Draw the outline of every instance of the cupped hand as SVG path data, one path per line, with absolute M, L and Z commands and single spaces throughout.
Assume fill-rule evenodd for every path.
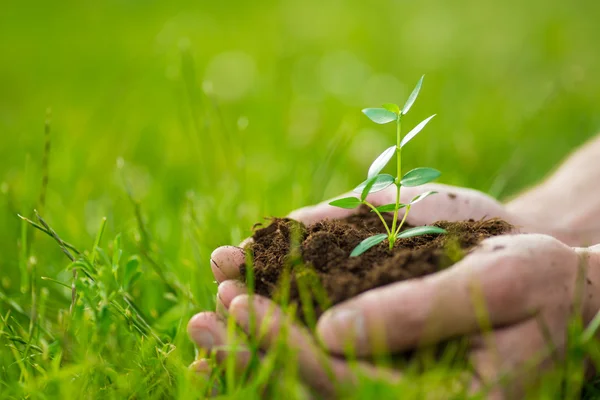
M 331 397 L 338 393 L 339 387 L 353 382 L 357 374 L 393 382 L 400 379 L 400 374 L 395 371 L 376 367 L 366 362 L 358 361 L 350 364 L 340 358 L 329 354 L 318 345 L 314 337 L 306 328 L 294 323 L 294 318 L 282 310 L 269 299 L 256 295 L 249 296 L 243 286 L 239 282 L 230 280 L 219 284 L 218 294 L 222 307 L 228 310 L 230 316 L 234 318 L 238 327 L 259 346 L 258 358 L 262 359 L 264 353 L 285 343 L 287 362 L 294 362 L 298 367 L 298 372 L 303 382 L 321 395 Z M 244 372 L 253 358 L 244 338 L 236 338 L 236 348 L 232 350 L 225 319 L 217 312 L 203 312 L 194 316 L 188 324 L 189 335 L 196 344 L 207 352 L 214 352 L 217 363 L 225 366 L 230 352 L 235 352 L 234 367 L 240 374 Z M 201 359 L 191 366 L 199 373 L 205 375 L 212 372 L 207 360 Z M 228 350 L 222 350 L 226 345 Z
M 358 355 L 371 355 L 375 349 L 399 352 L 415 348 L 421 345 L 437 343 L 456 336 L 470 337 L 469 357 L 475 372 L 472 382 L 473 388 L 492 387 L 491 398 L 517 398 L 539 377 L 542 370 L 552 367 L 565 353 L 567 325 L 575 313 L 580 315 L 587 326 L 600 307 L 600 249 L 573 249 L 548 236 L 530 234 L 495 237 L 484 241 L 477 249 L 451 268 L 422 278 L 400 282 L 366 292 L 328 310 L 319 320 L 317 332 L 329 354 L 342 354 L 349 344 Z M 219 297 L 236 321 L 248 334 L 259 338 L 260 347 L 267 351 L 274 343 L 286 318 L 269 300 L 256 296 L 251 301 L 241 284 L 227 280 L 219 286 Z M 309 385 L 328 395 L 335 390 L 325 365 L 331 365 L 337 382 L 352 380 L 352 371 L 347 364 L 319 349 L 309 335 L 301 328 L 292 325 L 287 331 L 288 344 L 298 350 L 301 376 Z M 202 313 L 193 318 L 189 326 L 190 335 L 202 347 L 208 347 L 199 339 L 206 332 L 211 332 L 213 345 L 225 341 L 223 324 L 215 313 Z M 270 327 L 261 335 L 249 327 L 248 320 L 250 312 L 254 312 L 259 326 L 263 323 Z M 370 372 L 392 379 L 400 379 L 399 375 L 387 370 L 382 371 L 362 363 L 361 368 L 371 368 Z M 240 366 L 247 361 L 240 356 Z
M 407 221 L 410 225 L 417 226 L 426 225 L 440 220 L 459 221 L 470 219 L 501 218 L 515 226 L 515 232 L 522 232 L 539 231 L 523 221 L 526 219 L 516 212 L 508 212 L 503 205 L 491 197 L 476 190 L 440 184 L 430 184 L 417 187 L 402 187 L 401 202 L 407 203 L 417 195 L 430 191 L 435 191 L 439 193 L 428 197 L 411 208 Z M 217 249 L 211 254 L 211 266 L 213 274 L 218 282 L 222 282 L 228 279 L 240 279 L 239 267 L 245 263 L 245 255 L 243 249 L 245 242 L 240 247 L 232 246 L 224 246 Z M 356 209 L 344 209 L 328 205 L 331 199 L 319 204 L 302 208 L 292 212 L 287 216 L 308 225 L 326 219 L 340 219 L 356 213 Z M 379 206 L 395 202 L 395 185 L 385 190 L 369 195 L 367 199 L 372 205 Z M 338 197 L 359 196 L 354 193 L 348 193 Z
M 471 339 L 470 358 L 478 377 L 473 383 L 493 385 L 508 377 L 509 386 L 496 388 L 495 395 L 500 398 L 517 398 L 522 395 L 526 386 L 539 378 L 543 369 L 549 368 L 565 354 L 567 326 L 575 314 L 580 315 L 586 326 L 600 308 L 600 260 L 598 251 L 570 248 L 550 236 L 530 234 L 495 237 L 484 241 L 477 249 L 451 268 L 419 279 L 400 282 L 366 292 L 328 310 L 319 320 L 317 331 L 327 349 L 332 353 L 342 353 L 348 344 L 360 355 L 371 354 L 374 349 L 384 348 L 391 352 L 399 352 L 427 344 L 438 343 L 452 337 L 468 335 Z
M 475 219 L 500 217 L 517 225 L 520 219 L 506 212 L 501 204 L 485 194 L 473 190 L 443 185 L 432 184 L 414 188 L 403 188 L 401 202 L 407 202 L 416 196 L 430 190 L 437 191 L 438 195 L 430 196 L 412 209 L 407 222 L 414 225 L 421 225 L 441 220 L 457 221 L 471 218 Z M 189 324 L 190 333 L 199 346 L 209 350 L 227 344 L 223 323 L 219 316 L 228 307 L 233 298 L 246 292 L 243 284 L 235 280 L 240 278 L 239 267 L 245 263 L 245 255 L 242 247 L 224 246 L 215 250 L 211 256 L 211 269 L 217 281 L 222 284 L 219 288 L 217 302 L 217 313 L 200 313 Z M 357 210 L 348 210 L 330 206 L 327 201 L 317 205 L 303 208 L 293 212 L 288 216 L 307 224 L 326 219 L 344 218 Z M 392 203 L 395 199 L 395 189 L 391 187 L 389 189 L 369 195 L 368 201 L 377 206 Z M 236 354 L 236 360 L 241 367 L 248 363 L 250 353 L 242 351 Z M 205 360 L 196 363 L 194 369 L 206 371 L 207 365 Z M 217 360 L 225 359 L 226 351 L 216 351 Z

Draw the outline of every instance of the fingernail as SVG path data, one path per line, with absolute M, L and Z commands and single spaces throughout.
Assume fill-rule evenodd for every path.
M 195 341 L 198 346 L 204 349 L 211 350 L 215 342 L 214 336 L 208 330 L 202 329 L 198 329 L 191 332 L 192 339 Z

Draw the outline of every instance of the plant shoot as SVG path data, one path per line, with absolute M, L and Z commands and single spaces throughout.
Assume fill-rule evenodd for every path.
M 447 232 L 443 229 L 433 226 L 422 226 L 401 231 L 412 206 L 436 192 L 428 191 L 414 197 L 408 204 L 400 203 L 401 187 L 416 187 L 432 181 L 441 176 L 440 172 L 432 168 L 416 168 L 402 175 L 402 148 L 419 133 L 428 124 L 435 114 L 427 118 L 414 127 L 410 132 L 402 137 L 402 117 L 408 113 L 418 96 L 425 76 L 422 76 L 402 108 L 395 104 L 383 104 L 381 108 L 368 108 L 361 110 L 370 120 L 378 124 L 396 123 L 396 144 L 384 150 L 373 162 L 368 170 L 367 179 L 355 188 L 354 192 L 360 195 L 359 197 L 348 197 L 335 200 L 328 204 L 341 208 L 352 209 L 364 204 L 377 214 L 385 227 L 386 233 L 372 236 L 362 241 L 351 253 L 351 257 L 357 256 L 387 239 L 391 251 L 397 239 L 430 234 L 441 234 Z M 377 207 L 367 201 L 368 195 L 385 189 L 394 184 L 396 188 L 396 195 L 395 202 Z M 396 155 L 396 176 L 380 173 L 390 161 Z M 381 214 L 385 212 L 393 212 L 393 219 L 390 227 Z M 400 220 L 399 213 L 402 208 L 405 212 Z

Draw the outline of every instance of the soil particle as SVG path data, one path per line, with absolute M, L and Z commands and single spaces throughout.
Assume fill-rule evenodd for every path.
M 418 277 L 434 273 L 455 263 L 484 239 L 511 232 L 513 226 L 499 219 L 476 221 L 472 220 L 457 222 L 439 221 L 433 224 L 449 231 L 444 235 L 426 235 L 398 240 L 391 252 L 387 240 L 357 257 L 349 257 L 350 252 L 364 239 L 378 233 L 386 233 L 383 225 L 376 215 L 365 208 L 361 208 L 357 214 L 341 220 L 327 220 L 308 226 L 290 219 L 273 218 L 269 226 L 254 231 L 253 242 L 246 247 L 254 256 L 253 267 L 255 290 L 258 294 L 276 299 L 285 294 L 289 301 L 299 304 L 301 287 L 312 295 L 313 318 L 317 318 L 327 308 L 368 290 L 395 282 Z M 281 290 L 281 282 L 286 277 L 289 281 L 289 292 Z M 303 306 L 298 306 L 298 317 L 307 323 Z M 242 276 L 246 276 L 246 265 L 241 265 Z M 386 215 L 387 219 L 391 226 L 391 216 Z

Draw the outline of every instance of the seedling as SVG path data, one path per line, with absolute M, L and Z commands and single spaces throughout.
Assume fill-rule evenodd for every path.
M 401 162 L 402 148 L 420 132 L 436 114 L 430 116 L 421 122 L 403 137 L 401 129 L 402 117 L 407 114 L 417 98 L 423 82 L 424 76 L 422 76 L 401 110 L 398 105 L 389 103 L 382 105 L 382 108 L 368 108 L 361 110 L 369 119 L 378 124 L 387 124 L 396 121 L 396 144 L 386 149 L 374 160 L 369 169 L 367 179 L 353 190 L 361 197 L 348 197 L 335 200 L 329 203 L 330 205 L 347 209 L 352 209 L 364 204 L 377 214 L 384 226 L 387 233 L 372 236 L 364 240 L 354 248 L 350 255 L 352 257 L 358 256 L 379 243 L 388 240 L 390 250 L 392 249 L 397 239 L 418 236 L 426 234 L 441 234 L 447 232 L 443 229 L 433 226 L 421 226 L 401 231 L 411 208 L 415 204 L 429 196 L 438 193 L 434 191 L 427 191 L 413 198 L 409 203 L 405 204 L 400 202 L 401 187 L 416 187 L 432 181 L 442 175 L 439 171 L 432 168 L 415 168 L 402 176 L 402 166 Z M 396 185 L 396 199 L 393 203 L 376 207 L 365 199 L 368 195 L 385 189 L 392 185 Z M 396 177 L 389 174 L 379 174 L 393 157 L 395 153 L 397 164 Z M 382 215 L 383 212 L 393 212 L 393 218 L 391 228 L 386 222 Z M 399 213 L 400 209 L 406 209 L 402 218 L 399 222 Z

